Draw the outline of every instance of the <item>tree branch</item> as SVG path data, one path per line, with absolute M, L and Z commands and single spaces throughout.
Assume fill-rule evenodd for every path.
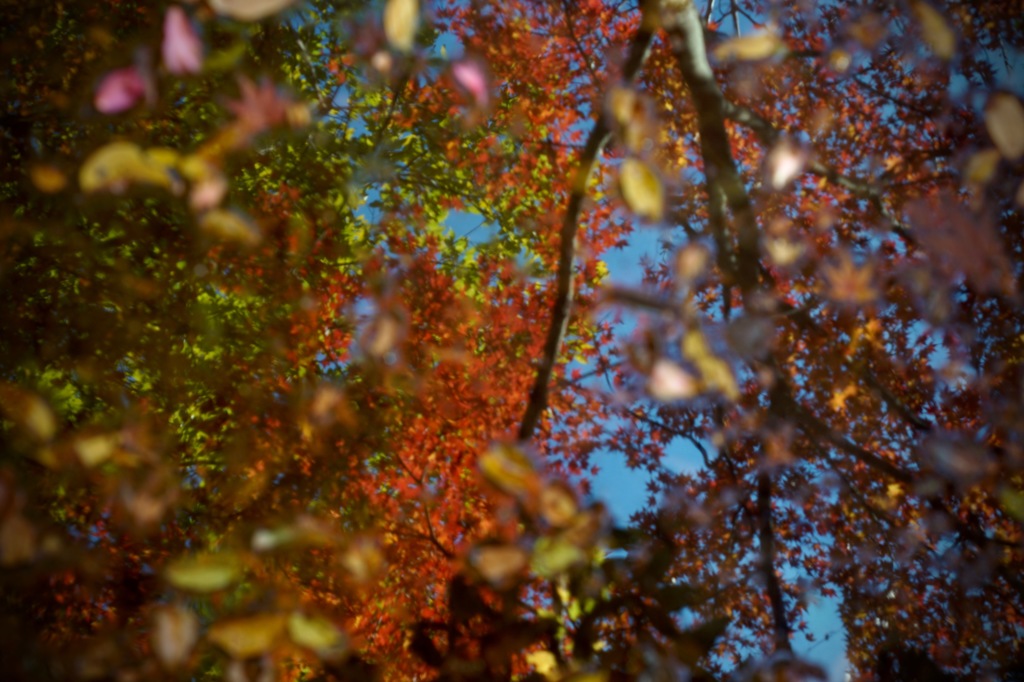
M 567 330 L 574 291 L 573 268 L 575 257 L 575 241 L 589 177 L 611 135 L 611 126 L 604 111 L 604 107 L 600 105 L 598 118 L 589 136 L 572 183 L 568 206 L 560 232 L 560 246 L 555 299 L 552 305 L 551 320 L 541 360 L 517 436 L 522 442 L 531 439 L 547 403 L 549 384 L 559 352 Z M 653 36 L 653 3 L 645 2 L 642 6 L 641 24 L 631 44 L 622 75 L 623 82 L 632 82 L 636 77 L 647 55 Z
M 718 245 L 718 263 L 726 278 L 737 283 L 745 295 L 752 293 L 758 284 L 760 251 L 758 227 L 749 196 L 735 163 L 724 123 L 726 101 L 716 80 L 707 57 L 701 20 L 692 0 L 667 0 L 662 3 L 666 12 L 664 27 L 668 33 L 672 50 L 695 105 L 707 190 L 710 202 L 710 224 Z M 723 246 L 733 242 L 727 229 L 724 208 L 728 208 L 735 220 L 736 248 L 722 254 Z
M 787 619 L 781 586 L 775 571 L 774 563 L 775 555 L 775 541 L 771 517 L 772 497 L 770 474 L 763 469 L 758 473 L 757 508 L 758 535 L 761 555 L 761 569 L 764 576 L 772 611 L 776 651 L 792 651 L 790 640 L 791 630 Z

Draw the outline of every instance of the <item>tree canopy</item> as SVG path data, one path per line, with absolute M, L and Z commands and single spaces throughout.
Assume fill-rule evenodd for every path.
M 852 680 L 1024 679 L 1024 89 L 1019 88 L 1024 21 L 1003 3 L 710 0 L 179 0 L 4 4 L 0 34 L 4 78 L 0 149 L 0 659 L 8 680 L 612 680 L 827 679 L 793 642 L 818 636 L 807 610 L 819 598 L 838 605 Z M 592 492 L 591 479 L 612 459 L 647 476 L 647 505 L 622 524 Z M 641 243 L 657 243 L 657 257 L 640 258 Z M 633 259 L 633 274 L 608 265 Z M 671 463 L 684 450 L 694 466 Z

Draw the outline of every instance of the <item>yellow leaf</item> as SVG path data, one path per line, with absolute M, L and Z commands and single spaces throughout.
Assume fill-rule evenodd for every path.
M 664 207 L 664 189 L 661 181 L 656 173 L 644 162 L 633 158 L 628 158 L 622 162 L 619 178 L 620 182 L 620 190 L 626 203 L 632 211 L 642 218 L 657 222 L 662 218 Z
M 837 412 L 844 412 L 847 400 L 858 393 L 855 384 L 849 384 L 840 390 L 834 391 L 829 402 L 831 408 Z
M 536 673 L 549 680 L 554 680 L 558 679 L 558 670 L 557 661 L 554 655 L 550 651 L 544 650 L 540 650 L 527 653 L 525 657 L 527 664 L 533 667 Z
M 987 104 L 984 113 L 987 129 L 993 142 L 1005 158 L 1014 162 L 1024 154 L 1024 108 L 1018 98 L 1009 93 L 1001 92 L 993 95 Z
M 73 447 L 83 465 L 90 468 L 97 466 L 107 460 L 113 455 L 119 439 L 116 434 L 94 434 L 77 437 L 74 441 Z
M 804 254 L 804 248 L 803 244 L 783 238 L 770 238 L 765 240 L 765 247 L 771 260 L 780 267 L 786 267 L 796 262 Z
M 410 52 L 414 46 L 419 17 L 419 0 L 388 0 L 384 9 L 383 24 L 384 32 L 389 44 L 395 49 L 402 52 Z
M 294 0 L 209 0 L 210 7 L 219 14 L 243 21 L 257 21 L 277 13 L 293 4 Z
M 994 175 L 997 169 L 1001 157 L 1000 152 L 996 149 L 989 148 L 978 152 L 972 155 L 965 166 L 964 176 L 968 183 L 976 185 L 983 185 L 988 183 Z
M 769 58 L 786 52 L 785 42 L 774 32 L 765 31 L 729 39 L 714 48 L 713 56 L 720 61 L 738 60 L 743 61 L 757 61 Z
M 311 650 L 323 658 L 333 658 L 344 654 L 347 647 L 345 634 L 330 621 L 322 617 L 316 616 L 306 616 L 298 612 L 294 612 L 288 616 L 287 625 L 287 632 L 290 639 L 296 644 Z
M 169 668 L 176 668 L 188 659 L 198 638 L 199 626 L 199 618 L 190 610 L 180 606 L 168 606 L 157 609 L 153 616 L 153 626 L 150 637 L 154 652 L 163 665 Z
M 919 0 L 913 3 L 912 8 L 921 29 L 923 39 L 934 54 L 941 59 L 948 60 L 954 55 L 956 47 L 956 35 L 940 12 L 923 0 Z
M 534 571 L 543 578 L 552 579 L 586 560 L 586 553 L 580 547 L 561 536 L 554 537 L 542 537 L 535 543 L 531 564 Z
M 94 152 L 84 163 L 79 173 L 79 183 L 82 191 L 89 193 L 103 190 L 117 193 L 126 190 L 129 185 L 135 183 L 148 184 L 170 189 L 174 184 L 174 178 L 171 173 L 173 165 L 165 163 L 167 154 L 159 153 L 153 157 L 131 142 L 118 141 L 107 145 Z
M 521 448 L 508 444 L 500 444 L 493 447 L 480 457 L 478 464 L 483 475 L 489 482 L 504 492 L 517 496 L 532 495 L 537 489 L 539 485 L 539 479 L 532 461 L 526 452 Z
M 731 400 L 739 398 L 739 391 L 728 363 L 713 354 L 702 332 L 698 329 L 692 329 L 684 335 L 681 348 L 683 355 L 695 365 L 699 371 L 704 384 L 709 389 L 717 391 Z
M 6 384 L 0 384 L 0 414 L 11 420 L 20 429 L 37 441 L 44 442 L 51 440 L 56 432 L 58 426 L 56 417 L 51 409 L 44 400 L 37 395 L 14 385 Z
M 635 115 L 639 102 L 639 98 L 636 92 L 632 88 L 618 87 L 614 87 L 609 93 L 607 102 L 609 111 L 612 115 L 613 119 L 621 126 L 626 126 L 631 122 Z
M 219 647 L 234 659 L 246 659 L 269 652 L 284 633 L 287 617 L 283 614 L 263 614 L 249 617 L 217 622 L 210 629 L 207 636 L 208 640 Z
M 254 225 L 236 212 L 225 209 L 215 209 L 206 213 L 200 218 L 199 228 L 218 241 L 250 247 L 255 246 L 261 242 L 262 234 Z
M 67 184 L 67 178 L 61 170 L 52 165 L 40 164 L 35 164 L 29 168 L 30 179 L 36 188 L 45 193 L 57 193 L 64 189 Z
M 210 553 L 181 558 L 171 563 L 165 570 L 165 578 L 176 588 L 192 592 L 203 593 L 219 591 L 229 586 L 241 576 L 241 567 L 237 556 L 231 553 Z

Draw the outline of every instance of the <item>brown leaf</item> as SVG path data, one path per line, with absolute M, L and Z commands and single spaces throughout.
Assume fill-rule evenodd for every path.
M 1024 108 L 1018 98 L 1009 93 L 1001 92 L 993 95 L 986 105 L 984 114 L 987 129 L 993 142 L 1005 158 L 1014 162 L 1024 154 Z
M 923 0 L 918 0 L 911 6 L 920 27 L 923 39 L 934 54 L 941 59 L 948 60 L 952 58 L 956 49 L 956 35 L 940 12 Z

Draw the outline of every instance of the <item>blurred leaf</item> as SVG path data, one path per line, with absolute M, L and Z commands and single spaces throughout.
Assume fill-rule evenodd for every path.
M 262 240 L 262 235 L 258 228 L 247 219 L 234 211 L 223 209 L 215 209 L 204 214 L 199 221 L 199 226 L 204 232 L 220 242 L 250 247 L 258 245 Z
M 115 453 L 119 440 L 119 435 L 98 433 L 89 435 L 82 435 L 75 438 L 73 442 L 74 449 L 83 465 L 90 468 L 97 466 L 108 460 Z
M 57 429 L 57 422 L 56 417 L 47 403 L 37 395 L 13 384 L 6 384 L 0 383 L 0 414 L 10 420 L 20 429 L 39 442 L 46 442 L 52 439 Z
M 79 184 L 83 192 L 90 193 L 104 190 L 119 193 L 124 192 L 132 183 L 147 184 L 169 189 L 175 184 L 173 164 L 166 163 L 166 154 L 151 155 L 133 143 L 127 142 L 113 142 L 99 149 L 86 159 L 79 172 Z
M 936 56 L 945 60 L 951 59 L 956 52 L 956 35 L 940 12 L 923 0 L 915 0 L 912 4 L 912 9 L 919 24 L 925 42 Z
M 298 612 L 294 612 L 288 616 L 287 625 L 287 630 L 289 638 L 298 645 L 314 651 L 319 656 L 326 659 L 337 658 L 347 652 L 347 639 L 342 631 L 330 621 L 322 617 L 316 616 L 306 616 Z
M 662 219 L 664 208 L 664 189 L 661 181 L 657 174 L 644 162 L 633 158 L 627 158 L 622 162 L 619 175 L 620 188 L 624 200 L 629 208 L 640 217 L 655 222 Z
M 673 361 L 663 358 L 658 358 L 652 367 L 647 383 L 647 391 L 655 400 L 666 402 L 691 398 L 699 394 L 699 380 Z
M 203 47 L 201 41 L 185 11 L 180 6 L 171 6 L 166 10 L 161 48 L 163 63 L 170 73 L 177 75 L 181 75 L 198 73 L 202 69 Z
M 584 550 L 560 534 L 552 537 L 541 537 L 535 544 L 531 561 L 531 568 L 540 576 L 548 579 L 552 579 L 562 574 L 571 568 L 586 561 L 587 556 Z
M 55 166 L 47 164 L 33 164 L 29 170 L 30 178 L 33 184 L 39 191 L 50 194 L 57 193 L 63 190 L 66 186 L 68 181 L 67 177 L 60 169 Z
M 993 142 L 1006 159 L 1015 161 L 1024 155 L 1024 107 L 1016 96 L 1005 92 L 1001 92 L 993 95 L 989 100 L 985 108 L 984 116 L 988 132 Z
M 579 510 L 575 495 L 566 483 L 556 481 L 544 485 L 539 495 L 539 510 L 542 517 L 548 523 L 557 528 L 564 527 L 570 524 L 575 517 Z
M 19 513 L 14 513 L 6 516 L 0 523 L 0 566 L 11 566 L 33 560 L 36 554 L 37 546 L 37 532 L 35 527 L 23 516 Z
M 268 653 L 284 634 L 288 617 L 283 614 L 263 614 L 254 616 L 216 622 L 209 629 L 207 639 L 235 659 L 245 659 Z
M 762 60 L 785 53 L 786 45 L 778 35 L 770 31 L 763 31 L 757 33 L 731 38 L 715 47 L 713 51 L 714 57 L 720 61 L 736 60 L 741 61 L 757 61 Z
M 169 669 L 177 668 L 188 660 L 199 636 L 199 620 L 195 613 L 183 606 L 174 605 L 157 608 L 152 617 L 151 645 L 160 662 Z
M 240 559 L 231 552 L 201 554 L 177 559 L 165 568 L 165 576 L 169 583 L 179 589 L 199 593 L 213 592 L 225 589 L 241 577 L 242 569 Z
M 352 539 L 341 558 L 341 563 L 357 582 L 366 583 L 378 575 L 384 566 L 385 558 L 378 541 L 374 538 L 369 536 L 363 536 Z
M 482 545 L 475 548 L 471 556 L 472 565 L 484 580 L 498 587 L 505 587 L 511 584 L 514 578 L 523 572 L 529 561 L 529 554 L 521 547 L 514 545 Z
M 413 49 L 419 20 L 419 0 L 386 0 L 383 19 L 383 24 L 385 35 L 390 45 L 399 52 L 409 52 Z
M 271 16 L 285 9 L 293 4 L 296 0 L 208 0 L 210 7 L 217 13 L 242 21 L 250 22 L 257 21 Z
M 539 486 L 540 479 L 528 454 L 519 446 L 508 444 L 498 444 L 489 449 L 479 460 L 478 465 L 486 480 L 504 492 L 516 496 L 533 495 Z

